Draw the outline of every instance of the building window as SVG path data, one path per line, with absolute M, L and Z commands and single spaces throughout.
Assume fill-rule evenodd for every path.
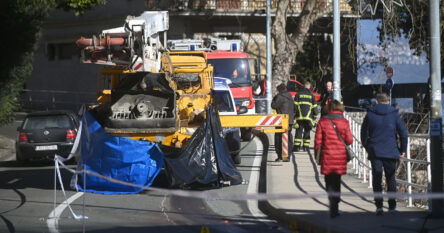
M 51 61 L 55 60 L 56 54 L 56 48 L 55 44 L 47 44 L 47 56 L 49 61 Z
M 70 60 L 74 58 L 72 57 L 79 57 L 80 53 L 79 54 L 79 50 L 77 47 L 74 43 L 51 43 L 47 44 L 47 56 L 49 61 L 62 60 Z

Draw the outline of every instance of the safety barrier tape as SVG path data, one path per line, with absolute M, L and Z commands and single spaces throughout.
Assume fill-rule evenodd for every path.
M 79 174 L 88 174 L 114 183 L 143 189 L 149 191 L 154 191 L 173 196 L 187 197 L 191 197 L 208 200 L 235 200 L 239 201 L 244 200 L 259 200 L 292 199 L 312 198 L 325 197 L 329 195 L 333 196 L 337 195 L 344 196 L 352 196 L 367 197 L 371 198 L 375 197 L 382 198 L 406 198 L 411 197 L 417 199 L 444 199 L 444 193 L 419 193 L 415 194 L 399 193 L 370 193 L 351 192 L 333 193 L 319 192 L 307 194 L 283 193 L 270 194 L 270 193 L 243 194 L 237 193 L 226 193 L 206 191 L 180 190 L 176 190 L 146 186 L 130 183 L 120 180 L 104 176 L 96 172 L 84 169 L 76 171 L 67 167 L 66 165 L 59 161 L 59 164 L 71 172 Z
M 71 160 L 74 157 L 80 143 L 80 139 L 82 134 L 83 128 L 83 121 L 80 121 L 79 128 L 75 139 L 69 155 L 65 158 L 61 156 L 56 154 L 54 158 L 54 210 L 56 209 L 57 199 L 57 181 L 58 181 L 62 191 L 64 199 L 65 199 L 63 203 L 66 203 L 70 211 L 75 220 L 86 219 L 89 217 L 83 215 L 79 215 L 75 214 L 68 201 L 61 174 L 60 167 L 60 163 L 65 168 L 67 168 L 64 162 Z M 85 111 L 85 106 L 82 106 L 79 113 L 83 114 Z M 75 170 L 68 168 L 67 170 L 71 172 L 71 173 L 76 172 Z
M 55 164 L 55 168 L 59 183 L 64 197 L 68 207 L 71 213 L 74 218 L 74 219 L 78 220 L 82 219 L 86 219 L 88 218 L 87 216 L 77 215 L 74 212 L 70 205 L 66 200 L 68 199 L 65 191 L 61 175 L 59 164 L 61 161 L 57 161 Z
M 67 196 L 63 184 L 60 169 L 61 167 L 74 174 L 87 174 L 118 184 L 140 188 L 146 190 L 159 192 L 167 195 L 197 198 L 207 200 L 235 200 L 239 201 L 246 200 L 256 200 L 260 201 L 269 200 L 275 200 L 313 198 L 317 198 L 329 196 L 342 196 L 340 197 L 355 196 L 373 198 L 395 198 L 406 199 L 410 197 L 416 199 L 444 199 L 444 193 L 414 193 L 410 194 L 406 193 L 375 193 L 371 192 L 367 193 L 350 192 L 336 193 L 330 193 L 322 192 L 294 194 L 296 193 L 278 193 L 274 194 L 266 193 L 244 194 L 238 193 L 228 193 L 204 191 L 176 190 L 146 186 L 130 183 L 120 180 L 104 176 L 96 172 L 85 169 L 75 170 L 66 166 L 65 162 L 73 158 L 76 151 L 79 145 L 82 132 L 82 121 L 80 121 L 79 130 L 72 149 L 69 156 L 66 158 L 56 155 L 54 159 L 55 163 L 54 169 L 55 171 L 55 175 L 54 192 L 56 193 L 57 180 L 58 180 L 64 197 L 72 216 L 77 220 L 81 219 L 85 220 L 89 217 L 81 215 L 76 215 L 67 201 Z M 54 205 L 56 205 L 56 194 L 54 197 Z

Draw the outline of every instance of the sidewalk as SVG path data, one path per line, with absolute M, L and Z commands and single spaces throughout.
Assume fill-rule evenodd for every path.
M 263 212 L 282 223 L 286 224 L 293 230 L 304 233 L 329 232 L 389 233 L 408 232 L 444 232 L 444 220 L 427 218 L 429 211 L 422 209 L 405 207 L 404 203 L 398 202 L 397 213 L 387 213 L 387 201 L 384 202 L 384 216 L 376 216 L 373 198 L 364 197 L 356 195 L 343 197 L 339 205 L 340 216 L 333 219 L 329 219 L 327 196 L 320 198 L 309 198 L 285 200 L 272 200 L 261 202 L 260 207 Z M 317 194 L 325 192 L 324 176 L 319 173 L 319 169 L 312 156 L 313 151 L 295 153 L 290 162 L 273 162 L 277 157 L 274 151 L 274 146 L 270 146 L 268 156 L 266 166 L 263 165 L 261 169 L 266 169 L 266 183 L 265 192 L 272 194 L 286 193 L 303 194 Z M 352 175 L 342 175 L 341 193 L 369 193 L 373 190 Z M 351 168 L 347 171 L 351 174 Z

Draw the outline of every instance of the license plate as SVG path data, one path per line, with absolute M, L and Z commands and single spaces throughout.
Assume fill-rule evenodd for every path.
M 57 145 L 48 145 L 46 146 L 36 146 L 35 150 L 38 151 L 43 151 L 52 150 L 56 150 L 58 149 Z

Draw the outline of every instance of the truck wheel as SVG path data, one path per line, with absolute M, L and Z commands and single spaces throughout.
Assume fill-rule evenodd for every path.
M 233 160 L 235 164 L 241 164 L 241 158 L 240 153 L 235 153 L 237 154 L 232 155 Z
M 250 128 L 241 128 L 241 137 L 242 141 L 250 141 L 252 138 L 252 129 Z

